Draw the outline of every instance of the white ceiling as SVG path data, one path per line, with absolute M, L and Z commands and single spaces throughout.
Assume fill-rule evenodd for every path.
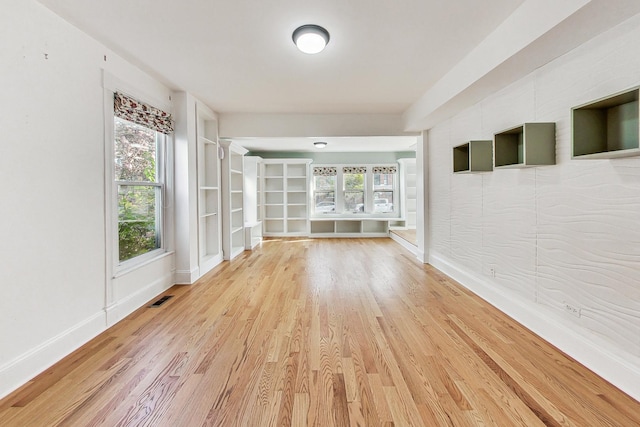
M 317 1 L 293 0 L 170 0 L 141 1 L 121 0 L 98 1 L 76 0 L 42 0 L 52 10 L 174 88 L 190 92 L 218 112 L 303 113 L 402 113 L 434 83 L 512 12 L 524 0 L 327 0 Z M 311 23 L 323 26 L 330 32 L 331 40 L 325 51 L 317 55 L 308 55 L 298 52 L 292 41 L 292 31 L 299 26 Z
M 188 91 L 219 113 L 401 114 L 433 84 L 515 9 L 523 0 L 402 0 L 326 0 L 315 2 L 296 0 L 157 0 L 152 3 L 126 0 L 95 1 L 77 0 L 42 0 L 45 5 L 132 62 L 175 89 Z M 334 138 L 324 151 L 403 151 L 415 144 L 415 137 L 408 143 L 400 138 L 383 142 L 378 138 Z M 325 51 L 317 55 L 305 55 L 296 50 L 291 38 L 294 28 L 309 23 L 322 25 L 330 32 L 331 40 Z M 311 139 L 277 138 L 235 140 L 249 150 L 274 151 L 311 150 Z
M 639 10 L 639 0 L 353 0 L 165 0 L 143 1 L 117 0 L 38 0 L 56 13 L 173 89 L 187 91 L 222 115 L 261 114 L 268 115 L 393 115 L 405 118 L 405 129 L 427 129 L 434 119 L 438 120 L 493 90 L 499 78 L 504 84 L 531 71 Z M 303 24 L 317 24 L 325 27 L 331 34 L 331 40 L 325 51 L 317 55 L 306 55 L 297 51 L 291 39 L 292 30 Z M 356 150 L 368 151 L 373 143 L 368 139 L 353 144 Z M 465 99 L 465 90 L 473 95 Z M 274 140 L 268 147 L 278 146 Z

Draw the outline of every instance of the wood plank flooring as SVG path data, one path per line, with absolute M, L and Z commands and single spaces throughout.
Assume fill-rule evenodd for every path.
M 555 349 L 430 266 L 421 265 L 414 257 L 391 239 L 274 239 L 209 273 L 193 286 L 177 286 L 164 293 L 175 296 L 159 308 L 141 308 L 0 402 L 0 426 L 466 426 L 640 426 L 640 404 Z

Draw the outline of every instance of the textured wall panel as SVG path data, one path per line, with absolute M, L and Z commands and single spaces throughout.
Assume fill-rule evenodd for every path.
M 492 137 L 496 133 L 520 125 L 525 122 L 531 122 L 536 121 L 535 112 L 535 99 L 534 88 L 535 86 L 533 77 L 529 76 L 513 84 L 481 102 L 482 114 L 482 132 Z
M 493 133 L 489 132 L 483 132 L 482 125 L 482 109 L 480 104 L 478 104 L 462 112 L 451 119 L 451 147 L 453 147 L 467 142 L 471 140 L 488 140 L 493 138 Z
M 540 189 L 538 200 L 539 210 L 538 261 L 540 302 L 561 309 L 564 300 L 581 310 L 581 317 L 569 318 L 640 356 L 640 228 L 637 223 L 640 216 L 640 159 L 626 161 L 627 167 L 618 166 L 618 160 L 575 161 L 561 168 L 539 171 L 538 182 Z
M 543 305 L 554 311 L 566 326 L 599 336 L 611 345 L 612 351 L 639 369 L 640 343 L 640 158 L 605 160 L 571 160 L 571 107 L 610 95 L 640 85 L 640 15 L 543 67 L 533 74 L 513 84 L 435 128 L 431 149 L 431 197 L 436 206 L 431 212 L 435 251 L 447 257 L 446 248 L 450 248 L 449 260 L 485 283 L 521 296 L 521 300 Z M 535 121 L 556 122 L 556 165 L 522 170 L 501 170 L 479 175 L 453 175 L 451 168 L 451 147 L 470 139 L 491 137 L 494 133 L 522 123 Z M 579 312 L 571 314 L 566 304 Z
M 539 233 L 538 261 L 540 302 L 564 311 L 564 301 L 581 310 L 580 318 L 567 314 L 567 321 L 577 324 L 636 355 L 640 355 L 640 228 L 637 224 L 640 213 L 640 158 L 607 160 L 571 160 L 571 108 L 621 91 L 640 84 L 640 56 L 636 45 L 640 35 L 640 19 L 637 17 L 566 55 L 537 73 L 536 101 L 539 117 L 554 118 L 557 124 L 557 168 L 540 170 L 538 181 Z
M 536 92 L 536 103 L 542 112 L 546 109 L 546 103 L 560 103 L 567 102 L 571 105 L 579 105 L 637 85 L 640 72 L 640 62 L 638 56 L 638 41 L 640 37 L 640 17 L 636 16 L 599 37 L 585 44 L 548 65 L 540 69 L 537 75 Z
M 510 289 L 530 301 L 536 301 L 536 266 L 535 262 L 536 242 L 535 169 L 508 169 L 506 170 L 497 170 L 492 174 L 487 174 L 484 179 L 485 186 L 484 191 L 483 213 L 484 267 L 483 273 L 498 286 Z M 490 274 L 493 267 L 495 274 L 495 278 Z
M 450 256 L 450 184 L 452 169 L 450 147 L 450 126 L 448 122 L 429 130 L 429 194 L 430 228 L 430 249 L 446 257 Z
M 482 269 L 483 252 L 482 239 L 483 231 L 482 224 L 483 184 L 483 174 L 454 174 L 451 179 L 451 257 L 471 271 Z M 487 136 L 482 134 L 482 117 L 480 103 L 462 112 L 451 119 L 451 145 L 449 149 L 450 163 L 452 162 L 452 147 L 473 140 L 483 139 Z M 492 135 L 487 135 L 490 140 Z
M 482 184 L 483 174 L 458 174 L 451 177 L 451 258 L 470 271 L 481 271 L 483 254 L 482 239 L 483 232 L 482 227 Z

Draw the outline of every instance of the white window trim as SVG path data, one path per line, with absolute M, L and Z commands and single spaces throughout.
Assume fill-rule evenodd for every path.
M 399 202 L 402 197 L 399 182 L 400 180 L 399 167 L 398 163 L 374 163 L 370 164 L 312 164 L 311 170 L 315 167 L 336 167 L 337 169 L 335 193 L 336 197 L 335 204 L 335 213 L 315 213 L 315 179 L 312 178 L 310 195 L 311 217 L 316 218 L 388 218 L 393 219 L 400 218 L 401 212 Z M 374 196 L 373 182 L 373 166 L 382 166 L 386 167 L 393 166 L 397 168 L 393 185 L 394 198 L 397 199 L 393 204 L 394 211 L 390 213 L 373 213 Z M 344 167 L 367 167 L 364 179 L 365 190 L 364 195 L 365 213 L 360 213 L 344 212 Z
M 158 174 L 162 176 L 162 202 L 163 206 L 159 215 L 162 229 L 161 242 L 161 247 L 123 262 L 119 262 L 118 244 L 118 209 L 117 205 L 118 195 L 118 185 L 114 178 L 114 112 L 113 101 L 115 92 L 121 92 L 165 111 L 171 111 L 171 105 L 169 101 L 163 101 L 160 97 L 148 95 L 124 81 L 105 71 L 103 74 L 104 104 L 104 153 L 105 163 L 104 168 L 105 184 L 105 241 L 107 245 L 106 256 L 107 276 L 115 278 L 140 268 L 172 252 L 173 239 L 170 232 L 173 215 L 173 172 L 173 135 L 164 135 L 163 149 L 157 154 L 162 157 Z M 107 294 L 108 301 L 112 298 Z

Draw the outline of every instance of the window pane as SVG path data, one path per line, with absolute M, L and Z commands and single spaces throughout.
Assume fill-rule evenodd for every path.
M 344 180 L 344 190 L 364 190 L 364 174 L 349 174 L 345 173 L 343 176 Z
M 314 187 L 315 213 L 335 213 L 335 199 L 336 177 L 335 175 L 333 176 L 314 176 Z
M 331 213 L 335 212 L 335 192 L 331 191 L 323 192 L 315 191 L 315 213 Z
M 382 190 L 384 189 L 393 190 L 394 178 L 394 174 L 374 174 L 374 190 Z
M 344 191 L 345 205 L 345 212 L 364 212 L 364 191 Z
M 374 194 L 374 213 L 388 213 L 393 212 L 393 191 L 375 191 Z
M 314 187 L 316 191 L 321 190 L 335 190 L 336 182 L 336 176 L 314 176 Z
M 134 123 L 115 117 L 114 122 L 115 150 L 115 181 L 121 181 L 158 182 L 156 169 L 157 151 L 157 144 L 156 131 Z
M 343 175 L 344 183 L 344 194 L 345 212 L 364 212 L 364 174 L 360 173 L 352 174 L 346 173 Z
M 374 174 L 374 198 L 373 213 L 390 213 L 394 212 L 394 184 L 395 174 Z
M 124 261 L 161 247 L 159 223 L 159 210 L 161 195 L 160 186 L 148 186 L 118 185 L 118 226 L 119 248 L 119 260 Z

